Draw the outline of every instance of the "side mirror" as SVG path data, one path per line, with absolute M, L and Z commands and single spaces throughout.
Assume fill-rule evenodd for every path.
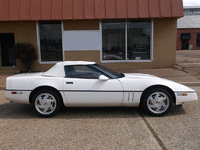
M 99 80 L 104 81 L 110 80 L 109 79 L 109 78 L 103 75 L 100 75 L 99 78 Z

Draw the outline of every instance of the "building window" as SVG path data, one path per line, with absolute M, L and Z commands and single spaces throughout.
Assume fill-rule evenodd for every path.
M 151 28 L 152 30 L 151 22 L 150 20 L 146 21 L 138 21 L 132 20 L 124 21 L 126 20 L 119 21 L 115 20 L 109 21 L 105 20 L 107 21 L 102 21 L 102 60 L 116 61 L 117 60 L 125 61 L 146 60 L 150 60 L 151 50 L 150 52 L 151 42 Z
M 40 50 L 40 58 L 42 62 L 61 61 L 63 60 L 62 43 L 62 33 L 61 22 L 39 22 L 39 28 Z
M 181 50 L 188 50 L 189 48 L 189 41 L 191 38 L 191 37 L 190 33 L 181 33 L 181 35 L 182 45 Z
M 197 36 L 197 44 L 196 42 L 197 47 L 200 47 L 200 33 L 198 33 Z

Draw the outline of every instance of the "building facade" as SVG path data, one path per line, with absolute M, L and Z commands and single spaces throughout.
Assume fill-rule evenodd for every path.
M 32 68 L 33 71 L 45 71 L 54 65 L 57 61 L 79 60 L 94 61 L 114 70 L 124 72 L 131 69 L 144 68 L 154 68 L 169 67 L 175 64 L 177 21 L 178 18 L 183 16 L 183 7 L 180 0 L 3 0 L 0 6 L 0 33 L 1 55 L 1 68 L 10 66 L 11 67 L 17 66 L 21 70 L 25 69 L 21 63 L 13 57 L 13 51 L 12 46 L 16 43 L 31 43 L 37 50 L 38 60 L 35 61 Z
M 200 48 L 200 11 L 200 7 L 198 6 L 190 6 L 188 7 L 184 7 L 183 12 L 184 10 L 184 17 L 178 19 L 177 24 L 177 50 L 199 50 Z

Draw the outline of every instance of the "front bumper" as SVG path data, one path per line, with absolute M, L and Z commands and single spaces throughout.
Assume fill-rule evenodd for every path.
M 176 105 L 179 105 L 185 102 L 198 100 L 197 93 L 194 91 L 177 91 L 179 92 L 175 92 L 176 100 Z

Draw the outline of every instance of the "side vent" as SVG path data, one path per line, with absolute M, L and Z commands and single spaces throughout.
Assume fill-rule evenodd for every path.
M 133 102 L 134 100 L 134 93 L 126 93 L 125 96 L 126 94 L 125 98 L 125 102 L 129 103 L 127 102 Z
M 134 100 L 134 93 L 132 93 L 132 103 Z

